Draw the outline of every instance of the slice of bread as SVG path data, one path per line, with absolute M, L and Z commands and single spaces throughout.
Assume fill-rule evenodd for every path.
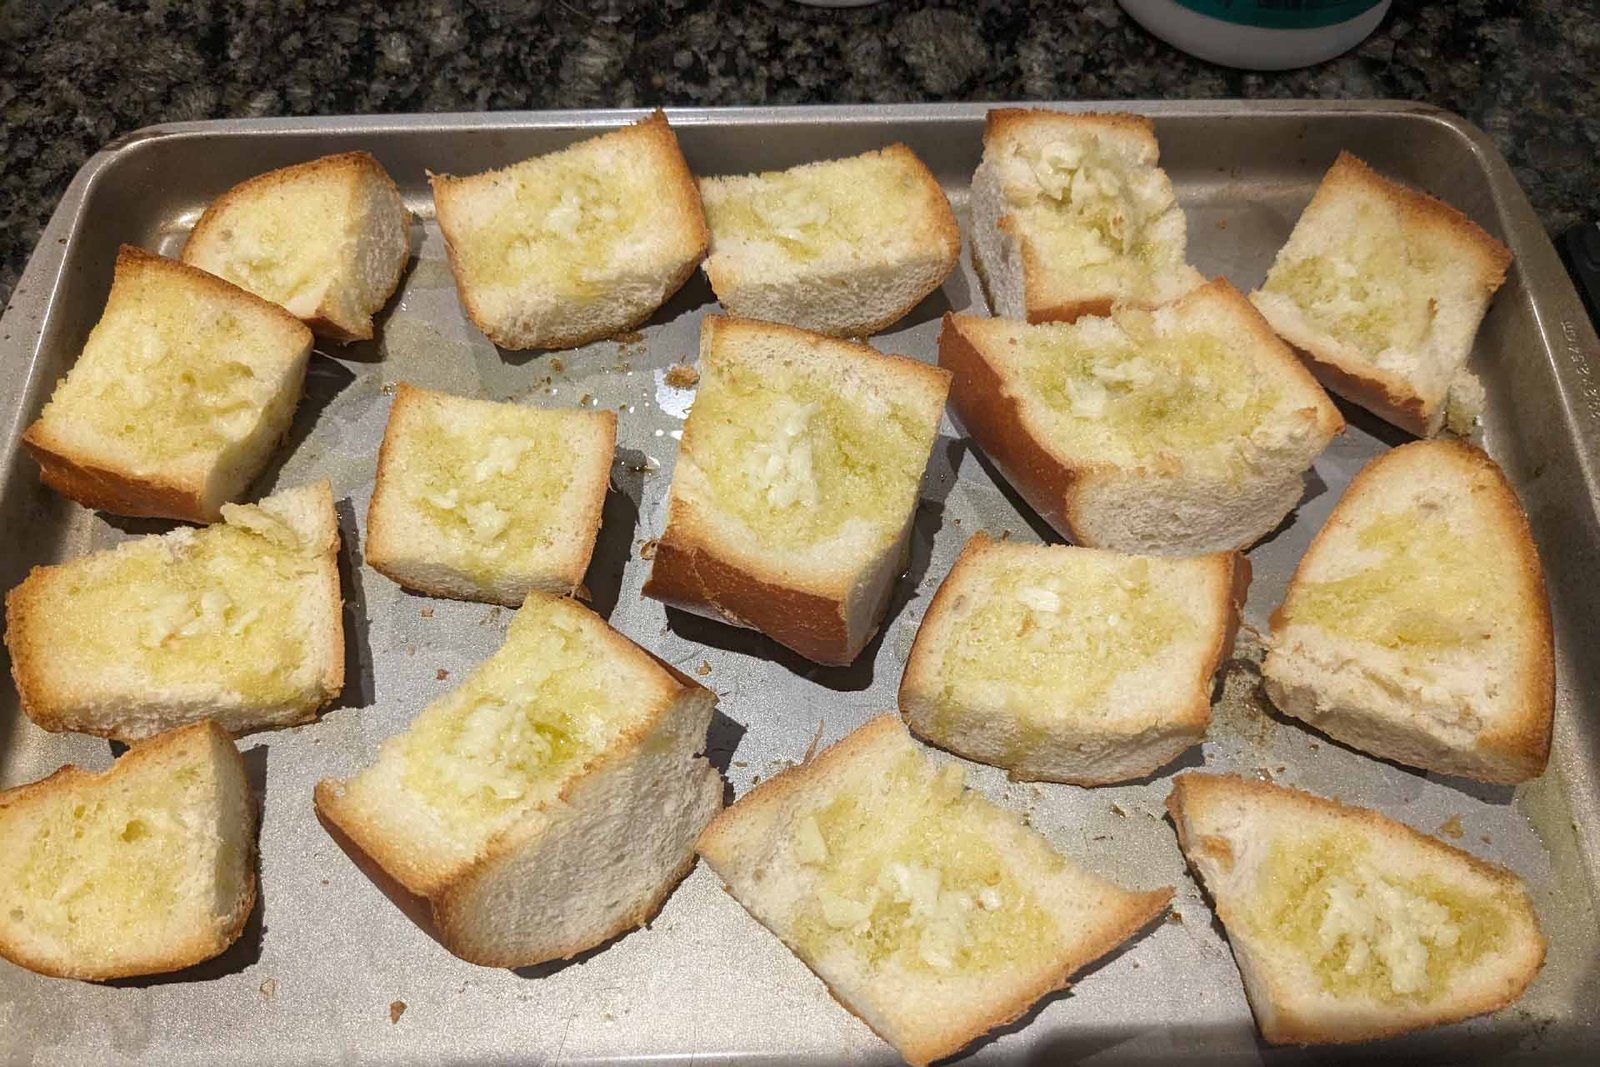
M 1065 987 L 1070 976 L 1127 940 L 1166 909 L 1173 891 L 1130 892 L 1075 865 L 1011 813 L 964 789 L 960 766 L 929 759 L 893 714 L 875 719 L 809 761 L 763 783 L 714 820 L 696 846 L 736 899 L 824 981 L 835 998 L 916 1066 L 949 1056 L 980 1036 L 1021 1016 L 1045 994 Z
M 1115 303 L 1151 307 L 1171 302 L 1202 283 L 1205 279 L 1186 262 L 1186 222 L 1165 172 L 1157 165 L 1158 147 L 1150 119 L 1130 114 L 1072 114 L 1040 109 L 993 109 L 987 114 L 983 156 L 971 182 L 973 261 L 995 315 L 1029 322 L 1072 321 L 1083 315 L 1107 315 Z
M 224 730 L 203 720 L 138 743 L 107 771 L 94 773 L 69 765 L 40 781 L 0 793 L 0 956 L 32 971 L 54 977 L 99 980 L 172 972 L 219 955 L 238 938 L 255 903 L 255 804 L 242 758 Z
M 683 285 L 705 254 L 709 238 L 696 185 L 663 112 L 659 111 L 639 122 L 503 169 L 463 178 L 430 175 L 436 209 L 463 304 L 471 320 L 496 344 L 509 350 L 573 347 L 617 334 L 642 323 Z
M 1261 1033 L 1272 1044 L 1350 1043 L 1385 1037 L 1501 1009 L 1517 999 L 1541 966 L 1546 946 L 1525 889 L 1517 876 L 1380 814 L 1268 783 L 1208 774 L 1180 774 L 1166 803 L 1188 862 L 1208 892 L 1226 931 Z
M 612 411 L 544 410 L 426 391 L 401 383 L 397 388 L 379 456 L 376 483 L 368 510 L 367 563 L 399 584 L 432 595 L 519 606 L 531 590 L 567 596 L 581 586 L 596 540 L 615 447 L 616 415 Z
M 1543 773 L 1550 746 L 1554 697 L 1553 647 L 1549 609 L 1539 557 L 1515 492 L 1490 457 L 1464 442 L 1415 442 L 1381 455 L 1357 475 L 1304 556 L 1272 621 L 1272 635 L 1262 671 L 1267 692 L 1278 708 L 1367 753 L 1413 766 L 1491 782 L 1514 783 Z
M 1344 423 L 1333 403 L 1248 302 L 1225 281 L 1217 280 L 1154 312 L 1122 307 L 1108 317 L 1086 317 L 1072 324 L 1034 325 L 950 313 L 940 336 L 940 365 L 953 372 L 952 403 L 967 431 L 1029 504 L 1059 532 L 1079 544 L 1128 552 L 1191 555 L 1245 548 L 1272 531 L 1302 497 L 1304 473 Z
M 1409 432 L 1422 436 L 1437 434 L 1455 409 L 1481 404 L 1481 386 L 1464 367 L 1481 320 L 1510 263 L 1510 251 L 1451 206 L 1378 175 L 1353 155 L 1341 152 L 1278 254 L 1261 288 L 1250 295 L 1277 332 L 1303 352 L 1314 372 L 1327 387 Z M 1472 412 L 1458 411 L 1451 420 L 1459 431 L 1470 427 Z
M 711 234 L 710 254 L 703 267 L 721 304 L 732 315 L 788 324 L 830 336 L 865 337 L 899 321 L 944 281 L 958 262 L 961 243 L 958 224 L 937 179 L 907 146 L 896 144 L 878 151 L 756 175 L 700 179 L 700 192 Z
M 854 660 L 878 628 L 907 555 L 913 515 L 947 395 L 949 374 L 908 358 L 882 355 L 866 345 L 824 337 L 782 325 L 709 315 L 702 323 L 698 392 L 686 424 L 669 495 L 668 516 L 643 593 L 672 606 L 759 631 L 815 662 L 844 665 Z
M 1094 549 L 998 542 L 979 532 L 969 540 L 927 610 L 910 653 L 899 691 L 899 708 L 914 734 L 969 759 L 1007 768 L 1013 778 L 1097 785 L 1137 778 L 1151 773 L 1203 739 L 1209 722 L 1213 673 L 1230 650 L 1250 578 L 1249 563 L 1235 552 L 1183 559 L 1126 555 Z
M 513 618 L 504 645 L 459 687 L 432 702 L 404 733 L 385 742 L 376 763 L 346 781 L 323 780 L 315 790 L 316 809 L 389 876 L 414 894 L 429 898 L 439 939 L 456 956 L 485 966 L 518 967 L 576 955 L 649 920 L 694 863 L 693 841 L 722 804 L 722 778 L 701 756 L 716 696 L 622 637 L 597 616 L 573 601 L 534 593 Z
M 74 366 L 21 439 L 40 465 L 43 482 L 82 505 L 118 514 L 211 522 L 220 517 L 222 503 L 237 499 L 265 466 L 288 429 L 301 394 L 312 341 L 312 332 L 284 309 L 205 272 L 130 246 L 121 246 L 106 307 Z
M 344 675 L 344 645 L 338 556 L 340 537 L 328 482 L 277 493 L 256 505 L 223 505 L 224 523 L 141 538 L 57 566 L 37 567 L 6 596 L 6 642 L 22 709 L 38 725 L 51 731 L 75 731 L 130 742 L 206 718 L 235 735 L 304 723 L 341 691 Z
M 318 335 L 342 342 L 372 338 L 372 317 L 394 294 L 409 258 L 411 217 L 390 174 L 368 153 L 359 151 L 324 157 L 269 172 L 241 182 L 211 203 L 193 228 L 181 253 L 184 262 L 219 276 L 286 309 L 306 323 Z

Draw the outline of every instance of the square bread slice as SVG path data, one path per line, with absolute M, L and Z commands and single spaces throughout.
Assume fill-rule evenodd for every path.
M 1263 674 L 1267 693 L 1278 707 L 1341 742 L 1387 760 L 1490 782 L 1515 783 L 1543 773 L 1550 746 L 1554 700 L 1554 660 L 1549 606 L 1539 556 L 1516 494 L 1496 464 L 1478 449 L 1457 440 L 1412 443 L 1381 455 L 1358 474 L 1303 557 L 1275 614 Z
M 734 897 L 824 981 L 836 999 L 918 1067 L 953 1054 L 988 1031 L 1019 1018 L 1044 995 L 1065 987 L 1070 976 L 1132 937 L 1166 909 L 1173 891 L 1130 892 L 1077 866 L 1014 815 L 965 789 L 960 765 L 930 759 L 893 714 L 877 718 L 802 765 L 787 770 L 745 795 L 707 827 L 696 847 Z
M 675 607 L 755 630 L 819 664 L 851 663 L 877 630 L 907 556 L 914 512 L 948 391 L 949 374 L 910 358 L 882 355 L 867 345 L 828 338 L 782 325 L 709 315 L 702 323 L 698 392 L 686 423 L 669 496 L 667 521 L 643 593 Z
M 182 252 L 182 260 L 288 309 L 318 335 L 342 342 L 372 338 L 372 317 L 394 294 L 409 258 L 411 217 L 392 178 L 371 154 L 359 151 L 329 156 L 265 173 L 240 183 L 212 202 L 191 231 Z
M 1525 888 L 1515 875 L 1378 813 L 1268 783 L 1212 774 L 1187 773 L 1177 777 L 1167 804 L 1186 858 L 1209 894 L 1226 931 L 1262 1036 L 1271 1044 L 1343 1044 L 1377 1039 L 1498 1010 L 1516 1001 L 1541 967 L 1546 945 Z
M 1081 545 L 1138 553 L 1192 555 L 1246 548 L 1272 531 L 1302 498 L 1305 471 L 1344 425 L 1337 408 L 1247 300 L 1221 279 L 1155 311 L 1121 307 L 1109 317 L 1085 317 L 1072 324 L 1031 324 L 947 313 L 940 339 L 939 364 L 954 373 L 951 401 L 967 431 L 1028 503 L 1058 532 Z
M 988 113 L 983 140 L 983 158 L 971 181 L 972 259 L 996 316 L 1032 322 L 1071 321 L 1083 315 L 1107 315 L 1116 303 L 1150 307 L 1171 302 L 1205 281 L 1186 261 L 1186 222 L 1166 173 L 1157 165 L 1158 147 L 1150 119 L 1132 114 L 1072 114 L 1040 109 L 994 109 Z
M 37 567 L 6 596 L 6 643 L 23 712 L 47 731 L 75 731 L 130 742 L 206 718 L 235 735 L 304 723 L 341 692 L 344 675 L 344 644 L 338 556 L 340 537 L 329 484 L 325 481 L 275 494 L 256 505 L 224 504 L 222 524 L 139 538 L 57 566 Z
M 570 600 L 534 593 L 514 616 L 502 647 L 455 689 L 430 703 L 405 732 L 385 742 L 375 763 L 347 781 L 323 780 L 315 789 L 317 811 L 388 875 L 412 893 L 429 899 L 438 937 L 454 955 L 488 967 L 519 967 L 576 955 L 649 920 L 694 863 L 693 841 L 722 805 L 723 780 L 701 756 L 716 696 L 623 637 L 592 612 Z
M 379 456 L 375 486 L 367 516 L 366 560 L 373 568 L 406 587 L 432 595 L 518 606 L 531 590 L 566 596 L 580 588 L 596 541 L 614 453 L 617 414 L 610 411 L 536 409 L 421 390 L 402 382 L 397 388 Z
M 891 326 L 941 285 L 959 260 L 961 241 L 956 220 L 938 180 L 906 145 L 895 144 L 879 151 L 749 176 L 701 179 L 699 187 L 711 235 L 710 254 L 703 267 L 720 302 L 731 315 L 788 324 L 830 336 L 864 337 Z
M 917 736 L 972 760 L 1006 768 L 1013 778 L 1099 785 L 1148 775 L 1203 739 L 1209 723 L 1213 675 L 1230 650 L 1250 578 L 1250 564 L 1235 552 L 1180 559 L 1130 555 L 1084 548 L 998 542 L 979 532 L 970 538 L 922 619 L 899 690 L 899 710 Z
M 705 254 L 709 238 L 696 185 L 664 113 L 658 111 L 639 122 L 510 167 L 463 178 L 430 175 L 436 209 L 463 304 L 471 320 L 497 345 L 512 350 L 573 347 L 617 334 L 642 323 L 683 285 Z
M 1448 419 L 1454 431 L 1468 433 L 1482 401 L 1482 387 L 1464 366 L 1491 297 L 1503 282 L 1511 252 L 1452 206 L 1378 175 L 1353 155 L 1341 153 L 1279 252 L 1261 288 L 1250 295 L 1278 333 L 1303 353 L 1315 374 L 1330 389 L 1411 433 L 1426 437 L 1438 433 Z
M 107 771 L 96 773 L 68 765 L 43 780 L 0 793 L 0 956 L 41 975 L 97 981 L 176 971 L 219 955 L 238 938 L 256 901 L 255 847 L 256 805 L 241 756 L 224 730 L 203 720 L 136 744 Z
M 310 330 L 284 309 L 208 273 L 130 246 L 121 246 L 107 303 L 78 360 L 21 439 L 40 465 L 43 482 L 82 505 L 118 514 L 210 522 L 220 517 L 222 503 L 239 498 L 264 467 L 288 429 L 300 397 L 313 338 Z

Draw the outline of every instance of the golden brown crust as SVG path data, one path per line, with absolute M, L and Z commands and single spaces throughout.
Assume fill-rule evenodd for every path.
M 1154 122 L 1146 116 L 1125 112 L 1066 111 L 1044 108 L 994 108 L 987 112 L 983 140 L 985 145 L 1018 129 L 1033 124 L 1043 124 L 1108 129 L 1141 136 L 1154 144 Z
M 664 111 L 658 108 L 645 118 L 586 140 L 592 141 L 607 137 L 628 136 L 641 138 L 656 152 L 667 170 L 665 184 L 657 190 L 658 202 L 675 197 L 679 216 L 695 229 L 695 250 L 686 259 L 686 263 L 668 279 L 660 303 L 622 325 L 576 331 L 546 337 L 531 345 L 499 332 L 487 321 L 464 278 L 458 250 L 448 222 L 449 210 L 440 210 L 459 186 L 511 169 L 502 168 L 462 178 L 428 172 L 441 231 L 460 300 L 471 321 L 497 346 L 511 350 L 572 348 L 625 333 L 648 321 L 687 281 L 705 256 L 711 236 L 706 224 L 698 184 L 690 170 Z
M 100 981 L 174 972 L 218 956 L 238 939 L 255 905 L 258 890 L 256 874 L 256 797 L 251 789 L 241 753 L 226 732 L 209 719 L 179 727 L 136 743 L 107 770 L 92 773 L 69 763 L 42 780 L 0 791 L 0 815 L 20 804 L 44 795 L 98 786 L 165 757 L 169 749 L 188 740 L 194 734 L 205 733 L 212 745 L 231 752 L 234 769 L 243 788 L 249 823 L 244 832 L 247 844 L 246 880 L 234 909 L 220 926 L 196 930 L 186 939 L 170 946 L 159 960 L 114 966 L 57 967 L 54 961 L 32 956 L 19 946 L 0 940 L 0 956 L 19 966 L 48 977 Z
M 386 187 L 396 200 L 403 203 L 399 189 L 385 168 L 367 151 L 351 151 L 322 157 L 257 175 L 238 183 L 211 202 L 188 235 L 180 255 L 183 262 L 190 265 L 190 249 L 208 237 L 210 231 L 235 204 L 255 193 L 291 184 L 309 177 L 350 174 L 354 179 L 369 178 Z M 342 343 L 370 339 L 373 335 L 370 315 L 354 329 L 349 323 L 335 320 L 327 303 L 319 304 L 315 313 L 301 320 L 317 336 Z M 406 258 L 399 261 L 384 291 L 391 296 L 404 271 Z M 402 207 L 409 226 L 411 214 Z
M 938 1040 L 910 1040 L 901 1045 L 841 999 L 830 985 L 830 996 L 896 1048 L 911 1065 L 924 1065 L 950 1055 L 996 1028 L 1023 1016 L 1044 995 L 1066 987 L 1071 975 L 1134 935 L 1167 908 L 1173 894 L 1171 887 L 1142 893 L 1130 893 L 1113 921 L 1094 937 L 1082 938 L 1058 964 L 993 1012 L 976 1019 L 952 1035 L 941 1034 Z M 788 768 L 745 793 L 734 806 L 719 813 L 697 840 L 696 849 L 714 867 L 733 860 L 734 843 L 726 839 L 740 820 L 784 809 L 795 795 L 819 786 L 838 768 L 845 768 L 878 745 L 884 734 L 901 735 L 906 731 L 897 714 L 891 712 L 874 718 L 805 762 Z M 811 964 L 789 937 L 763 924 L 810 968 Z M 762 921 L 745 907 L 757 922 Z
M 1400 379 L 1375 367 L 1356 367 L 1345 361 L 1338 361 L 1332 354 L 1296 344 L 1294 348 L 1323 387 L 1368 410 L 1394 425 L 1417 437 L 1426 437 L 1433 431 L 1432 420 L 1440 405 L 1430 406 Z
M 1489 490 L 1486 498 L 1477 502 L 1498 516 L 1495 525 L 1508 533 L 1517 550 L 1516 566 L 1521 586 L 1518 602 L 1526 609 L 1533 660 L 1524 664 L 1528 685 L 1519 706 L 1523 713 L 1500 729 L 1481 732 L 1475 747 L 1493 752 L 1495 761 L 1513 770 L 1502 776 L 1474 773 L 1470 777 L 1509 785 L 1540 775 L 1547 764 L 1552 732 L 1555 678 L 1551 614 L 1541 560 L 1526 516 L 1514 488 L 1498 464 L 1477 446 L 1457 439 L 1434 439 L 1407 443 L 1379 456 L 1358 472 L 1332 513 L 1313 539 L 1291 577 L 1282 601 L 1268 620 L 1274 632 L 1288 624 L 1283 609 L 1348 509 L 1362 508 L 1368 496 L 1382 496 L 1382 480 L 1394 464 L 1404 464 L 1425 453 L 1440 463 L 1460 466 L 1467 478 Z
M 1062 463 L 1026 430 L 1019 399 L 1010 383 L 985 357 L 981 349 L 963 332 L 963 323 L 972 317 L 946 312 L 939 337 L 939 365 L 952 374 L 950 401 L 965 430 L 1031 507 L 1063 536 L 1076 541 L 1078 535 L 1071 522 L 1073 495 L 1090 471 Z
M 1186 772 L 1176 777 L 1165 804 L 1176 828 L 1182 851 L 1227 930 L 1234 925 L 1233 901 L 1223 901 L 1212 893 L 1193 857 L 1228 843 L 1195 835 L 1186 815 L 1190 807 L 1218 797 L 1248 798 L 1253 807 L 1269 803 L 1349 820 L 1364 831 L 1418 850 L 1442 864 L 1463 865 L 1504 892 L 1513 893 L 1527 903 L 1524 886 L 1516 874 L 1375 811 L 1263 781 L 1201 772 Z M 1302 1018 L 1280 1006 L 1287 1002 L 1270 980 L 1264 980 L 1277 1020 L 1270 1026 L 1261 1023 L 1263 1013 L 1251 999 L 1264 1039 L 1275 1044 L 1341 1044 L 1392 1037 L 1424 1027 L 1454 1022 L 1501 1009 L 1515 1001 L 1541 968 L 1547 945 L 1538 926 L 1536 914 L 1528 903 L 1528 917 L 1539 948 L 1526 968 L 1506 975 L 1501 989 L 1439 1006 L 1435 1015 L 1426 1019 L 1406 1019 L 1353 1031 L 1333 1028 L 1313 1019 Z

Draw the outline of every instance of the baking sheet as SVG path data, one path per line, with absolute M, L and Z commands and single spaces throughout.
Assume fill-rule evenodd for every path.
M 508 610 L 413 596 L 363 565 L 360 548 L 378 444 L 395 382 L 544 406 L 587 404 L 619 410 L 618 458 L 589 582 L 598 608 L 622 632 L 716 689 L 721 698 L 709 745 L 737 795 L 801 757 L 820 723 L 825 743 L 889 709 L 919 619 L 966 537 L 977 529 L 1034 541 L 1050 535 L 946 418 L 919 504 L 911 562 L 879 637 L 851 668 L 820 668 L 761 638 L 642 600 L 643 543 L 659 535 L 678 436 L 693 394 L 663 380 L 669 365 L 694 358 L 699 319 L 716 305 L 699 275 L 636 335 L 554 355 L 499 352 L 463 318 L 433 218 L 423 169 L 464 173 L 515 161 L 636 117 L 630 112 L 197 122 L 149 129 L 109 146 L 79 173 L 43 237 L 0 328 L 0 578 L 9 589 L 35 564 L 65 559 L 171 524 L 94 515 L 44 489 L 15 439 L 75 357 L 103 302 L 119 242 L 174 252 L 208 200 L 247 175 L 319 155 L 364 147 L 389 167 L 416 215 L 413 262 L 372 343 L 319 347 L 290 440 L 257 492 L 329 477 L 343 524 L 349 683 L 342 699 L 315 724 L 241 742 L 263 800 L 261 903 L 239 943 L 219 959 L 176 975 L 95 985 L 42 978 L 0 961 L 0 1056 L 19 1063 L 134 1062 L 895 1062 L 895 1057 L 699 867 L 651 924 L 577 960 L 519 971 L 481 969 L 449 956 L 364 877 L 315 820 L 310 793 L 318 778 L 348 775 L 501 642 Z M 1549 773 L 1513 790 L 1417 773 L 1350 751 L 1276 716 L 1262 697 L 1248 633 L 1225 668 L 1209 740 L 1149 780 L 1098 789 L 1010 783 L 995 769 L 967 764 L 972 785 L 1018 811 L 1070 856 L 1131 887 L 1178 886 L 1172 917 L 1081 975 L 1077 984 L 971 1051 L 973 1062 L 1299 1062 L 1357 1058 L 1570 1060 L 1592 1038 L 1600 1004 L 1600 940 L 1595 921 L 1600 684 L 1593 619 L 1600 618 L 1596 342 L 1549 244 L 1502 158 L 1462 120 L 1414 104 L 1116 103 L 1155 116 L 1165 164 L 1189 219 L 1191 261 L 1245 289 L 1256 284 L 1338 149 L 1453 202 L 1513 247 L 1517 260 L 1484 325 L 1472 360 L 1490 394 L 1483 439 L 1522 493 L 1549 572 L 1558 641 L 1558 729 Z M 1527 882 L 1552 947 L 1543 972 L 1518 1005 L 1496 1016 L 1353 1051 L 1272 1050 L 1259 1043 L 1226 942 L 1185 866 L 1161 807 L 1173 772 L 1206 765 L 1369 804 L 1518 872 Z M 966 183 L 978 158 L 985 105 L 670 111 L 691 168 L 703 175 L 771 169 L 905 141 L 940 175 L 966 230 Z M 1250 553 L 1255 573 L 1246 620 L 1263 629 L 1294 565 L 1357 468 L 1404 436 L 1348 406 L 1349 431 L 1319 459 L 1304 502 L 1287 525 Z M 67 762 L 104 768 L 113 757 L 106 741 L 45 733 L 23 719 L 8 685 L 0 693 L 0 784 L 31 782 Z M 959 271 L 875 346 L 932 362 L 942 312 L 983 307 L 966 252 Z

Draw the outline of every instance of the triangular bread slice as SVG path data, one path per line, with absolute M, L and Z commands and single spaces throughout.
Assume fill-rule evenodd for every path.
M 391 176 L 368 152 L 358 151 L 328 156 L 265 173 L 238 184 L 210 204 L 191 232 L 182 251 L 182 260 L 286 308 L 319 335 L 338 341 L 364 340 L 373 337 L 372 316 L 384 306 L 397 287 L 409 258 L 411 217 Z
M 697 848 L 736 899 L 824 981 L 835 998 L 917 1066 L 942 1058 L 1024 1013 L 1045 994 L 1065 987 L 1071 975 L 1126 941 L 1166 909 L 1172 890 L 1130 892 L 1075 865 L 1011 813 L 966 790 L 959 764 L 931 759 L 892 713 L 873 720 L 810 760 L 761 784 L 720 815 L 701 836 Z
M 638 122 L 502 169 L 465 177 L 431 175 L 434 203 L 463 305 L 472 321 L 497 345 L 512 350 L 573 347 L 625 331 L 643 322 L 684 284 L 704 256 L 709 240 L 697 187 L 663 111 Z
M 1186 261 L 1186 223 L 1166 173 L 1157 165 L 1158 147 L 1150 119 L 1132 114 L 1075 114 L 1039 109 L 994 109 L 988 113 L 983 139 L 983 158 L 971 182 L 973 260 L 995 315 L 1029 322 L 1072 321 L 1082 315 L 1106 315 L 1117 304 L 1155 306 L 1171 302 L 1205 281 Z
M 948 373 L 909 358 L 881 354 L 867 345 L 830 338 L 777 324 L 709 315 L 702 323 L 698 392 L 685 427 L 670 490 L 667 519 L 643 593 L 669 605 L 761 632 L 811 660 L 828 664 L 850 664 L 876 632 L 905 561 L 921 484 L 938 432 L 949 383 Z
M 519 606 L 531 590 L 566 596 L 581 587 L 597 537 L 614 454 L 617 413 L 579 409 L 542 409 L 453 396 L 398 384 L 378 459 L 376 481 L 367 515 L 366 560 L 374 569 L 408 588 L 436 595 Z
M 954 373 L 950 399 L 966 430 L 1029 504 L 1057 531 L 1081 545 L 1138 553 L 1192 555 L 1246 548 L 1273 530 L 1302 498 L 1305 472 L 1344 424 L 1334 404 L 1246 299 L 1221 279 L 1153 311 L 1121 307 L 1108 317 L 1084 317 L 1071 324 L 1033 324 L 947 313 L 939 342 L 939 364 Z
M 754 175 L 700 179 L 700 191 L 712 237 L 704 269 L 721 304 L 731 315 L 789 324 L 831 336 L 864 337 L 893 325 L 940 285 L 958 263 L 961 241 L 957 222 L 938 180 L 908 147 L 896 143 L 879 151 Z
M 1492 295 L 1503 282 L 1511 252 L 1455 208 L 1376 173 L 1356 157 L 1342 152 L 1323 180 L 1273 264 L 1261 288 L 1250 295 L 1277 332 L 1304 353 L 1312 369 L 1328 388 L 1419 437 L 1436 434 L 1448 420 L 1455 431 L 1467 433 L 1483 400 L 1482 386 L 1464 366 Z
M 284 309 L 211 274 L 132 246 L 121 246 L 105 308 L 77 360 L 21 440 L 40 464 L 43 482 L 82 505 L 116 514 L 211 522 L 219 518 L 222 503 L 239 498 L 265 466 L 290 426 L 302 389 L 313 338 L 310 330 Z
M 1546 946 L 1525 888 L 1514 874 L 1375 812 L 1268 783 L 1188 772 L 1177 778 L 1167 804 L 1188 862 L 1206 888 L 1224 925 L 1261 1033 L 1272 1044 L 1350 1043 L 1380 1038 L 1498 1010 L 1516 1001 L 1541 966 Z
M 238 938 L 256 901 L 255 846 L 256 805 L 240 754 L 224 730 L 204 720 L 137 743 L 107 771 L 94 773 L 69 765 L 40 781 L 0 793 L 0 955 L 23 967 L 52 977 L 103 980 L 176 971 L 219 955 Z
M 1250 577 L 1249 563 L 1235 552 L 1181 559 L 1130 555 L 1093 549 L 996 541 L 979 532 L 970 539 L 922 619 L 899 690 L 900 710 L 914 734 L 964 757 L 1006 768 L 1013 778 L 1097 785 L 1148 775 L 1203 739 L 1209 722 L 1213 674 L 1230 649 Z
M 1548 757 L 1554 701 L 1553 647 L 1549 608 L 1539 557 L 1515 492 L 1495 462 L 1473 446 L 1452 440 L 1411 443 L 1381 455 L 1358 474 L 1301 561 L 1272 620 L 1272 635 L 1263 671 L 1267 693 L 1278 707 L 1352 747 L 1411 766 L 1493 782 L 1512 783 L 1542 774 Z
M 338 558 L 340 535 L 328 482 L 278 492 L 255 505 L 224 504 L 222 524 L 141 538 L 56 566 L 38 567 L 6 596 L 6 644 L 23 711 L 41 727 L 132 741 L 206 718 L 235 735 L 307 722 L 342 690 L 344 675 L 344 643 Z
M 722 805 L 722 778 L 701 756 L 716 696 L 623 637 L 592 612 L 570 600 L 533 593 L 514 616 L 502 647 L 456 688 L 430 703 L 405 732 L 385 742 L 375 763 L 347 781 L 324 780 L 315 787 L 316 808 L 362 852 L 409 892 L 429 899 L 439 940 L 460 958 L 487 966 L 518 967 L 573 956 L 649 920 L 694 863 L 693 840 Z

